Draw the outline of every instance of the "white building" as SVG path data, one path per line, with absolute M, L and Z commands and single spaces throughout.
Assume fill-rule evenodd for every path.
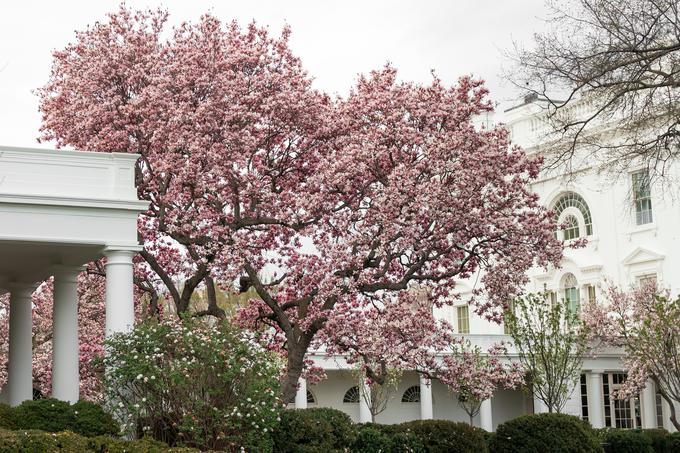
M 148 204 L 138 200 L 134 180 L 135 155 L 0 147 L 0 294 L 10 291 L 10 329 L 8 381 L 2 392 L 2 400 L 14 405 L 32 397 L 32 313 L 31 294 L 42 281 L 54 276 L 53 364 L 52 395 L 59 399 L 74 402 L 78 400 L 79 384 L 76 277 L 86 263 L 107 256 L 106 309 L 106 333 L 125 331 L 134 324 L 132 257 L 140 248 L 137 238 L 137 215 L 146 209 Z
M 583 301 L 600 297 L 606 280 L 625 287 L 645 279 L 655 278 L 675 294 L 680 293 L 680 278 L 672 271 L 680 269 L 680 208 L 647 184 L 648 177 L 641 167 L 615 180 L 601 175 L 593 166 L 581 165 L 571 176 L 544 174 L 533 186 L 544 204 L 558 213 L 560 224 L 566 223 L 572 226 L 557 233 L 565 240 L 588 237 L 586 248 L 566 250 L 561 268 L 548 271 L 538 270 L 532 273 L 528 292 L 553 291 L 556 298 L 567 300 L 573 306 Z M 597 359 L 585 359 L 580 383 L 573 392 L 563 412 L 587 418 L 594 427 L 664 427 L 672 431 L 668 409 L 651 383 L 637 399 L 617 402 L 608 395 L 624 378 L 620 357 L 614 352 L 600 354 Z M 444 385 L 436 381 L 428 385 L 414 372 L 405 374 L 393 399 L 377 418 L 378 423 L 391 423 L 428 418 L 467 421 L 468 417 Z M 301 382 L 296 407 L 326 406 L 342 410 L 356 421 L 370 421 L 370 413 L 358 396 L 352 372 L 342 358 L 319 355 L 313 359 L 327 370 L 328 378 L 313 387 Z M 466 297 L 473 289 L 468 281 L 458 286 L 462 296 L 456 306 L 440 310 L 437 315 L 446 319 L 473 342 L 485 348 L 500 340 L 511 340 L 504 333 L 504 327 L 475 316 L 465 303 Z M 544 118 L 544 111 L 539 102 L 531 102 L 506 111 L 504 121 L 510 129 L 514 142 L 525 148 L 528 153 L 539 153 L 547 146 L 544 138 L 548 125 Z M 545 411 L 540 402 L 518 391 L 499 391 L 483 405 L 474 425 L 490 430 L 507 420 L 526 413 Z M 600 128 L 615 137 L 615 124 Z

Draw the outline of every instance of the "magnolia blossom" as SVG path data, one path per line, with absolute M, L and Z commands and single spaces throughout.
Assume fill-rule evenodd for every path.
M 395 67 L 387 66 L 360 77 L 348 96 L 336 99 L 312 88 L 312 79 L 289 47 L 289 28 L 276 38 L 254 23 L 244 29 L 208 15 L 168 31 L 165 11 L 132 11 L 124 7 L 77 35 L 74 42 L 55 53 L 51 77 L 39 92 L 43 139 L 56 141 L 58 145 L 105 152 L 131 152 L 140 154 L 136 172 L 139 197 L 151 203 L 138 222 L 144 248 L 137 260 L 136 283 L 156 300 L 162 295 L 172 301 L 178 314 L 188 312 L 192 294 L 200 286 L 207 288 L 208 308 L 199 314 L 226 316 L 216 301 L 215 285 L 238 281 L 242 292 L 253 288 L 259 300 L 251 302 L 238 318 L 258 330 L 264 325 L 274 329 L 270 339 L 287 358 L 282 396 L 287 403 L 294 399 L 298 380 L 308 364 L 307 350 L 322 342 L 334 345 L 334 334 L 325 327 L 346 317 L 349 323 L 364 322 L 356 310 L 370 306 L 387 307 L 417 285 L 436 307 L 453 303 L 456 281 L 484 271 L 473 301 L 480 314 L 499 320 L 507 297 L 517 293 L 527 280 L 526 269 L 558 263 L 563 248 L 553 235 L 554 217 L 540 205 L 529 184 L 537 177 L 541 162 L 511 144 L 505 127 L 477 128 L 472 118 L 493 109 L 482 82 L 465 76 L 449 87 L 435 76 L 425 85 L 399 81 Z

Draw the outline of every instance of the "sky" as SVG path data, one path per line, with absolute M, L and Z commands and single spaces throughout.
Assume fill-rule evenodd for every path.
M 205 1 L 201 0 L 163 1 L 127 0 L 126 5 L 138 9 L 162 7 L 169 11 L 171 24 L 193 21 L 208 11 L 226 22 L 236 19 L 242 26 L 254 20 L 278 34 L 286 23 L 292 28 L 290 46 L 312 76 L 316 87 L 332 94 L 346 94 L 359 74 L 378 68 L 389 62 L 397 68 L 401 79 L 429 83 L 433 69 L 445 83 L 452 84 L 462 75 L 471 74 L 486 81 L 493 99 L 503 108 L 512 105 L 519 94 L 501 75 L 510 64 L 503 54 L 516 42 L 522 45 L 531 45 L 533 33 L 543 29 L 545 13 L 544 0 L 488 0 L 354 1 L 272 1 Z M 0 146 L 51 147 L 49 143 L 37 144 L 40 122 L 37 97 L 32 91 L 45 84 L 49 76 L 53 51 L 61 49 L 74 40 L 75 32 L 104 19 L 106 14 L 119 8 L 120 0 L 58 1 L 23 1 L 0 1 Z

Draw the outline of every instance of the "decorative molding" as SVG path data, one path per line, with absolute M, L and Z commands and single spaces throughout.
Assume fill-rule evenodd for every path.
M 665 255 L 655 252 L 649 249 L 644 247 L 638 246 L 630 253 L 623 259 L 622 263 L 627 266 L 638 264 L 660 261 L 664 260 Z

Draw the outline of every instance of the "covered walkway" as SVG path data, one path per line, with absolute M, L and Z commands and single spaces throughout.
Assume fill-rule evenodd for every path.
M 14 406 L 32 397 L 32 318 L 31 295 L 41 282 L 53 276 L 54 285 L 52 397 L 75 403 L 79 396 L 77 275 L 86 263 L 106 256 L 106 335 L 130 329 L 134 321 L 132 256 L 140 249 L 137 238 L 137 216 L 148 204 L 138 200 L 134 182 L 136 154 L 103 153 L 0 147 L 0 293 L 10 292 L 10 320 L 8 382 L 2 392 L 2 399 Z

